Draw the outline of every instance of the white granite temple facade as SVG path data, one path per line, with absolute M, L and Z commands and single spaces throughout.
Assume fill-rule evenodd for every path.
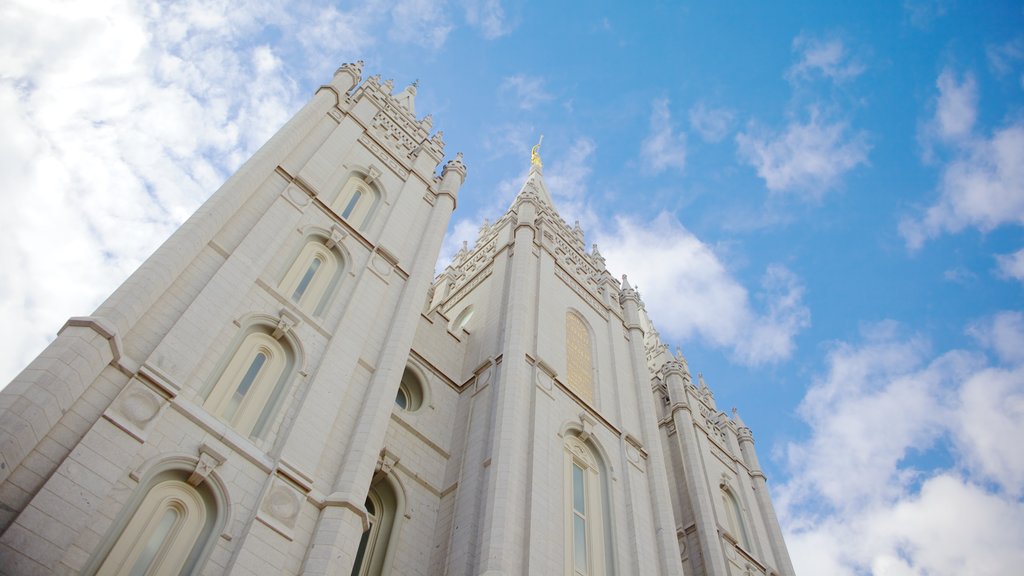
M 586 250 L 582 229 L 565 224 L 551 201 L 536 148 L 528 178 L 506 214 L 489 225 L 435 278 L 435 262 L 467 171 L 459 155 L 443 164 L 444 143 L 429 117 L 416 119 L 414 85 L 398 92 L 375 76 L 362 80 L 361 63 L 344 67 L 123 284 L 91 316 L 70 318 L 50 346 L 0 394 L 0 569 L 4 574 L 463 575 L 793 575 L 793 571 L 747 426 L 717 409 L 711 392 L 659 339 L 635 290 L 609 273 L 597 249 Z

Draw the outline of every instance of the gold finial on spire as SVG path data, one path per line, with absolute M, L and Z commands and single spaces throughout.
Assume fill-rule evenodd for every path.
M 539 140 L 537 144 L 532 147 L 531 152 L 531 165 L 542 167 L 543 165 L 540 157 L 538 151 L 543 141 L 543 135 L 541 135 Z

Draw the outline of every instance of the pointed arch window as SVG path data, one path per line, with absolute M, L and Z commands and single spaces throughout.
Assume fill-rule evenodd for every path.
M 245 435 L 258 438 L 264 437 L 272 424 L 282 397 L 285 386 L 293 371 L 294 355 L 290 347 L 263 331 L 254 331 L 245 336 L 219 377 L 205 393 L 203 406 L 207 411 L 231 425 L 237 431 Z
M 351 576 L 378 576 L 384 573 L 384 569 L 389 541 L 396 518 L 397 504 L 396 494 L 388 482 L 382 481 L 371 487 L 366 500 L 365 505 L 368 514 L 369 528 L 361 535 Z
M 303 247 L 282 279 L 279 285 L 280 294 L 287 296 L 291 302 L 311 315 L 322 315 L 325 308 L 340 279 L 343 268 L 343 259 L 336 250 L 328 247 L 320 237 L 312 237 Z
M 568 436 L 565 442 L 565 463 L 564 468 L 565 480 L 564 507 L 565 527 L 565 576 L 603 576 L 614 574 L 613 547 L 611 543 L 611 526 L 607 479 L 603 463 L 590 446 L 575 436 Z
M 593 370 L 593 350 L 590 330 L 585 321 L 579 314 L 569 310 L 566 314 L 566 347 L 567 369 L 567 386 L 580 398 L 589 403 L 593 403 L 594 399 Z
M 723 506 L 725 510 L 727 529 L 739 545 L 748 550 L 750 549 L 742 514 L 739 504 L 734 494 L 730 488 L 723 484 L 721 487 L 721 497 Z
M 116 576 L 175 576 L 179 574 L 197 572 L 199 560 L 210 543 L 218 519 L 217 508 L 208 488 L 192 486 L 174 475 L 162 474 L 151 486 L 127 520 L 101 561 L 95 561 L 94 568 L 85 573 Z
M 330 206 L 334 212 L 358 229 L 365 229 L 372 220 L 381 196 L 375 183 L 367 182 L 367 178 L 358 174 L 350 177 Z

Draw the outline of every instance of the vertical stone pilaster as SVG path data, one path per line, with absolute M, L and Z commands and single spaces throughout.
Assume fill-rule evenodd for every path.
M 530 398 L 532 393 L 531 369 L 525 359 L 525 354 L 532 350 L 539 260 L 533 251 L 537 231 L 533 223 L 537 212 L 535 197 L 528 194 L 517 198 L 517 222 L 513 235 L 513 242 L 507 287 L 508 298 L 504 316 L 501 350 L 503 359 L 494 390 L 495 418 L 490 447 L 490 469 L 486 480 L 478 573 L 486 575 L 515 575 L 523 572 L 525 533 L 529 524 L 526 511 Z
M 766 483 L 766 477 L 761 469 L 754 447 L 754 442 L 751 430 L 740 422 L 737 435 L 743 459 L 749 468 L 756 500 L 769 537 L 769 545 L 771 552 L 781 576 L 795 576 L 795 572 L 782 535 L 781 528 L 770 497 Z
M 309 576 L 351 573 L 361 533 L 367 525 L 364 504 L 384 441 L 395 398 L 415 333 L 422 302 L 433 275 L 433 263 L 439 251 L 448 222 L 455 205 L 458 190 L 465 178 L 466 172 L 460 157 L 449 162 L 444 169 L 437 197 L 417 255 L 395 311 L 379 362 L 368 387 L 353 433 L 327 505 L 320 514 L 302 573 Z
M 677 447 L 681 452 L 689 500 L 692 504 L 698 539 L 700 543 L 706 573 L 710 576 L 725 576 L 729 575 L 715 517 L 711 494 L 712 487 L 708 485 L 696 433 L 691 407 L 686 395 L 686 385 L 683 376 L 688 376 L 685 365 L 674 359 L 667 362 L 663 368 L 670 399 L 673 422 L 676 428 Z
M 624 279 L 623 289 L 620 295 L 630 336 L 629 343 L 632 360 L 632 369 L 640 410 L 641 429 L 648 454 L 648 469 L 646 473 L 653 504 L 657 546 L 661 573 L 665 575 L 684 576 L 669 490 L 667 468 L 664 461 L 657 421 L 657 415 L 649 385 L 650 380 L 646 364 L 646 357 L 643 344 L 643 332 L 639 319 L 639 296 Z

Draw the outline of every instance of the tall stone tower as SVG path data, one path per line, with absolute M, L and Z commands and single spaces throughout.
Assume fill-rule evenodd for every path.
M 599 575 L 793 575 L 747 426 L 719 411 L 702 379 L 695 386 L 682 354 L 671 355 L 658 337 L 635 290 L 609 274 L 597 249 L 585 250 L 583 230 L 565 224 L 550 198 L 536 146 L 528 178 L 510 208 L 433 279 L 440 244 L 467 171 L 459 156 L 443 165 L 442 134 L 415 116 L 415 84 L 394 95 L 392 83 L 362 77 L 361 63 L 346 65 L 90 317 L 71 318 L 53 343 L 0 394 L 0 572 L 14 574 Z

